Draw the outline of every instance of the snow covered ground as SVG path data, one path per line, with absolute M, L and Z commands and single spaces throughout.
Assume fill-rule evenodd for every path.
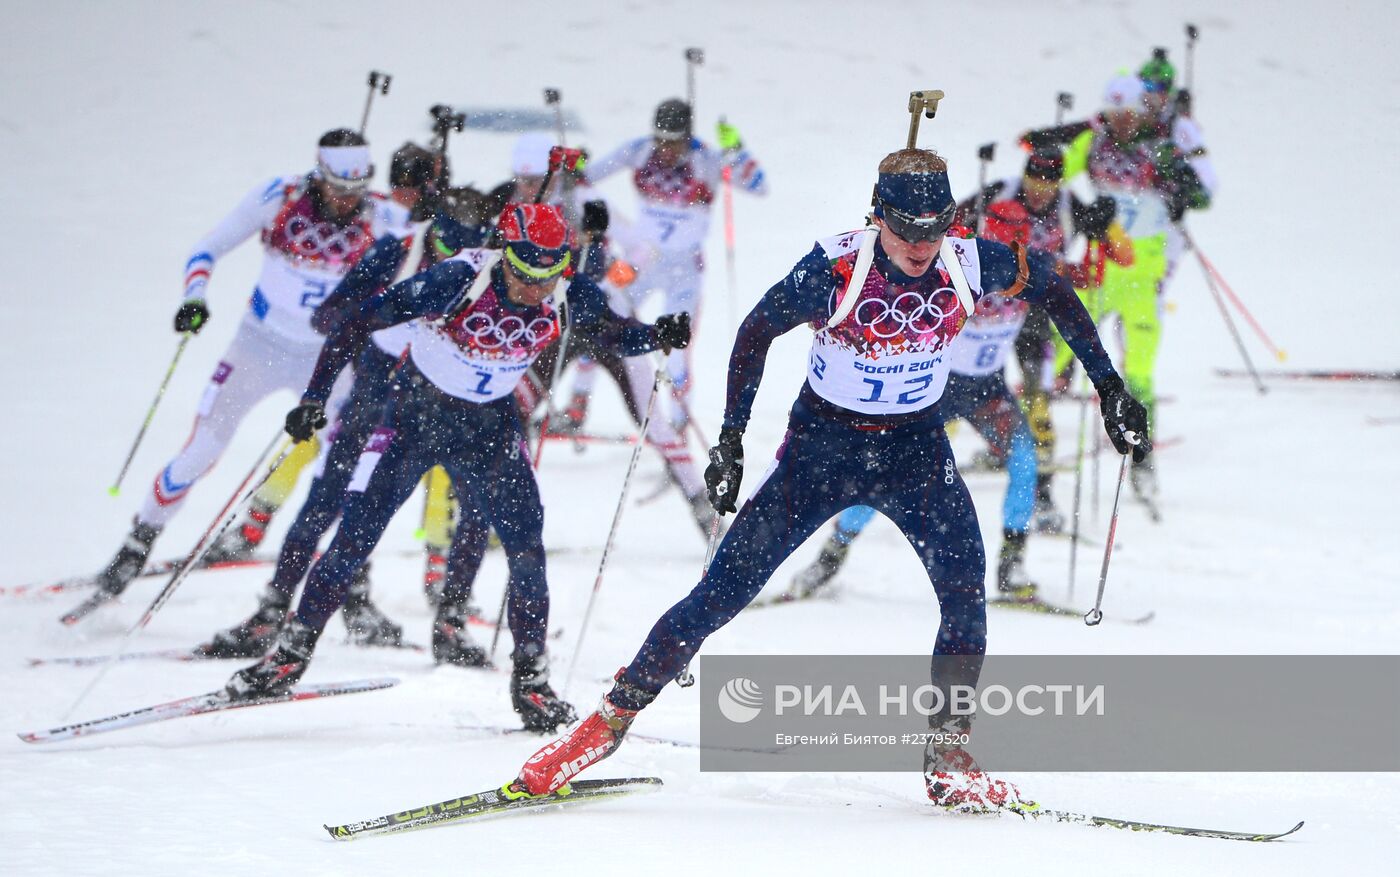
M 0 72 L 0 155 L 13 180 L 0 228 L 4 264 L 0 499 L 5 586 L 96 570 L 116 547 L 147 480 L 182 440 L 202 385 L 234 329 L 260 255 L 250 245 L 218 265 L 211 290 L 212 325 L 190 348 L 119 500 L 104 495 L 176 342 L 169 329 L 187 246 L 263 176 L 308 167 L 317 135 L 358 120 L 368 68 L 391 71 L 394 89 L 376 105 L 369 132 L 382 162 L 404 137 L 423 138 L 428 104 L 538 105 L 542 86 L 559 86 L 597 151 L 644 130 L 656 101 L 684 92 L 683 47 L 705 46 L 698 101 L 703 132 L 723 112 L 769 169 L 772 197 L 738 200 L 740 298 L 745 308 L 819 237 L 859 225 L 878 157 L 903 142 L 907 91 L 938 86 L 949 96 L 921 140 L 948 154 L 959 194 L 976 184 L 975 145 L 1000 140 L 997 174 L 1017 171 L 1016 132 L 1052 120 L 1054 91 L 1071 90 L 1088 112 L 1108 75 L 1166 44 L 1179 65 L 1182 21 L 1202 27 L 1196 70 L 1198 110 L 1224 184 L 1216 208 L 1192 221 L 1196 238 L 1299 368 L 1398 368 L 1386 208 L 1399 200 L 1400 71 L 1388 44 L 1400 20 L 1392 4 L 1058 2 L 1026 4 L 648 2 L 501 4 L 469 13 L 453 5 L 345 3 L 11 4 Z M 700 775 L 695 750 L 632 740 L 600 774 L 658 774 L 668 784 L 659 796 L 341 846 L 318 827 L 487 788 L 509 777 L 538 741 L 461 726 L 513 726 L 504 674 L 432 668 L 420 656 L 345 647 L 334 621 L 307 681 L 398 675 L 397 689 L 318 703 L 229 713 L 44 748 L 0 741 L 0 870 L 7 874 L 348 873 L 451 867 L 637 868 L 688 873 L 919 871 L 945 864 L 1011 873 L 1308 873 L 1380 869 L 1400 851 L 1396 775 L 1021 774 L 1013 779 L 1049 805 L 1162 822 L 1255 830 L 1308 826 L 1284 845 L 1252 845 L 931 813 L 916 774 Z M 1185 263 L 1173 291 L 1159 368 L 1163 435 L 1186 439 L 1161 455 L 1166 520 L 1154 526 L 1135 504 L 1125 507 L 1106 610 L 1157 615 L 1142 628 L 992 612 L 990 648 L 999 653 L 1393 653 L 1400 644 L 1400 559 L 1392 505 L 1400 479 L 1397 439 L 1400 394 L 1394 384 L 1277 384 L 1267 397 L 1212 373 L 1238 359 L 1195 265 Z M 743 615 L 706 644 L 708 653 L 922 653 L 930 648 L 938 612 L 920 568 L 894 528 L 878 522 L 856 546 L 841 599 Z M 571 692 L 580 707 L 590 706 L 660 612 L 694 584 L 704 549 L 675 494 L 628 511 Z M 24 666 L 25 656 L 108 652 L 160 587 L 146 579 L 117 607 L 70 631 L 55 622 L 71 598 L 0 598 L 0 729 L 56 725 L 92 671 Z M 628 452 L 550 446 L 543 462 L 547 546 L 573 549 L 549 561 L 561 670 L 570 658 Z M 140 649 L 188 645 L 249 611 L 261 572 L 195 574 L 138 641 Z M 278 426 L 291 397 L 264 403 L 167 533 L 157 554 L 174 555 L 191 545 Z M 237 664 L 120 665 L 79 710 L 93 716 L 215 688 Z M 419 594 L 414 511 L 395 521 L 374 568 L 382 605 L 424 642 L 430 617 Z M 728 331 L 720 234 L 711 239 L 707 319 L 699 338 L 697 410 L 712 435 L 720 414 Z M 751 480 L 779 441 L 807 340 L 800 330 L 778 344 L 747 438 Z M 505 176 L 510 137 L 467 132 L 453 143 L 456 178 L 490 185 Z M 698 690 L 669 689 L 637 726 L 638 733 L 695 740 Z M 1034 540 L 1029 563 L 1051 598 L 1065 598 L 1066 543 Z M 970 475 L 993 552 L 1002 481 Z M 1322 746 L 1337 717 L 1299 705 L 1298 746 Z M 481 602 L 496 605 L 505 565 L 494 555 L 481 576 Z M 595 423 L 622 430 L 621 405 L 601 392 Z M 1088 600 L 1097 558 L 1083 557 L 1077 603 Z M 810 544 L 778 573 L 775 589 L 816 552 Z M 1063 436 L 1073 436 L 1075 408 L 1056 410 Z M 644 457 L 639 485 L 659 477 L 658 462 Z

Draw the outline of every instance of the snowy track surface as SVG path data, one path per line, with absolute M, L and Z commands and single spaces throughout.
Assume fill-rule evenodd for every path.
M 1392 4 L 1212 3 L 867 4 L 631 3 L 595 13 L 585 4 L 499 4 L 483 19 L 451 7 L 347 2 L 192 5 L 21 3 L 7 10 L 0 149 L 12 177 L 0 230 L 4 244 L 0 544 L 7 586 L 98 569 L 116 547 L 143 488 L 183 439 L 205 380 L 236 325 L 260 258 L 250 245 L 219 264 L 211 285 L 212 326 L 191 345 L 119 500 L 104 495 L 176 342 L 170 330 L 186 248 L 260 178 L 308 166 L 320 132 L 358 121 L 369 67 L 391 71 L 394 90 L 376 104 L 369 132 L 382 168 L 403 138 L 425 138 L 426 107 L 435 102 L 536 106 L 542 86 L 560 86 L 597 151 L 644 131 L 656 101 L 684 91 L 683 46 L 706 47 L 697 102 L 704 136 L 723 111 L 766 165 L 774 193 L 765 202 L 736 197 L 742 310 L 822 236 L 859 225 L 878 157 L 904 142 L 906 92 L 936 86 L 949 96 L 921 140 L 948 154 L 959 195 L 975 187 L 977 143 L 1001 141 L 994 176 L 1018 171 L 1017 132 L 1052 121 L 1054 91 L 1072 90 L 1087 113 L 1114 68 L 1138 64 L 1160 43 L 1180 65 L 1182 21 L 1198 23 L 1197 110 L 1223 181 L 1217 208 L 1192 221 L 1195 237 L 1298 368 L 1395 369 L 1399 318 L 1387 208 L 1399 201 L 1400 78 L 1389 42 L 1400 20 Z M 597 775 L 660 775 L 661 794 L 347 845 L 333 844 L 320 827 L 479 790 L 505 781 L 539 741 L 463 728 L 514 725 L 503 674 L 431 667 L 420 654 L 350 649 L 334 620 L 307 682 L 396 675 L 404 682 L 390 691 L 198 718 L 37 749 L 0 733 L 0 873 L 15 874 L 347 874 L 632 869 L 639 873 L 926 873 L 933 869 L 1036 874 L 1306 874 L 1389 870 L 1400 852 L 1396 775 L 1021 774 L 1011 778 L 1049 806 L 1166 823 L 1265 831 L 1308 825 L 1284 844 L 1259 845 L 934 814 L 916 774 L 701 775 L 695 750 L 632 740 Z M 1396 385 L 1277 384 L 1267 397 L 1211 373 L 1239 361 L 1194 263 L 1184 262 L 1169 296 L 1159 374 L 1163 433 L 1187 439 L 1161 456 L 1164 523 L 1127 503 L 1104 612 L 1157 617 L 1141 628 L 993 611 L 989 647 L 996 653 L 1392 653 L 1400 646 L 1399 427 L 1366 422 L 1400 415 Z M 709 653 L 926 653 L 939 620 L 929 587 L 899 533 L 881 520 L 854 548 L 840 599 L 745 614 L 707 643 Z M 659 614 L 695 582 L 704 547 L 675 494 L 627 514 L 570 696 L 589 709 Z M 117 605 L 69 631 L 55 621 L 75 598 L 5 598 L 0 607 L 0 730 L 57 726 L 94 669 L 26 668 L 25 657 L 110 652 L 162 583 L 146 579 Z M 552 445 L 544 453 L 547 546 L 586 549 L 550 558 L 559 681 L 571 655 L 628 449 Z M 143 649 L 188 646 L 250 612 L 262 572 L 195 573 L 135 645 Z M 70 721 L 211 690 L 239 663 L 118 665 Z M 290 396 L 263 403 L 162 540 L 160 557 L 189 547 L 293 404 Z M 373 574 L 382 606 L 425 643 L 430 618 L 417 588 L 416 499 L 388 532 Z M 722 234 L 711 234 L 706 318 L 697 345 L 697 409 L 711 437 L 718 431 L 731 311 L 725 303 Z M 777 343 L 746 442 L 751 487 L 779 442 L 808 339 L 801 330 Z M 490 186 L 505 175 L 510 137 L 469 132 L 453 141 L 456 179 Z M 695 740 L 699 689 L 669 689 L 637 725 L 638 734 Z M 1028 563 L 1051 599 L 1065 600 L 1066 541 L 1033 540 Z M 969 475 L 993 558 L 1003 483 L 996 475 Z M 1327 727 L 1348 719 L 1299 703 L 1297 746 L 1327 746 Z M 600 433 L 625 429 L 620 403 L 603 387 L 593 417 Z M 505 565 L 492 554 L 480 579 L 481 605 L 497 606 Z M 1075 603 L 1090 601 L 1099 556 L 1083 554 Z M 1089 532 L 1102 539 L 1114 466 L 1103 470 L 1103 508 Z M 1076 408 L 1056 408 L 1064 448 L 1072 446 Z M 817 552 L 810 543 L 778 573 L 776 589 Z M 977 448 L 966 429 L 954 439 L 962 458 Z M 645 457 L 637 478 L 657 478 L 658 461 Z M 1060 476 L 1056 498 L 1067 506 L 1073 483 Z M 607 187 L 629 213 L 624 184 Z

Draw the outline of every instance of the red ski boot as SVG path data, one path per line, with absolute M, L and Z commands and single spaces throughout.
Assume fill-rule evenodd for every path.
M 544 794 L 552 792 L 567 784 L 586 768 L 610 756 L 618 747 L 640 710 L 627 709 L 616 706 L 612 701 L 616 688 L 601 700 L 598 710 L 588 716 L 568 734 L 537 751 L 522 767 L 518 781 L 532 794 Z M 645 706 L 655 696 L 633 689 L 634 698 Z M 624 687 L 619 670 L 617 687 Z
M 1022 797 L 1018 788 L 1010 782 L 992 778 L 982 771 L 970 754 L 962 747 L 940 748 L 931 743 L 926 749 L 924 775 L 928 797 L 939 806 L 957 813 L 987 813 L 1005 810 L 1020 813 L 1030 813 L 1038 809 L 1038 804 Z

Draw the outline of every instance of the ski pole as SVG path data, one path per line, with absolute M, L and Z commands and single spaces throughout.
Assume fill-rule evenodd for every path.
M 1249 356 L 1223 298 L 1216 286 L 1207 262 L 1184 229 L 1182 229 L 1184 240 L 1197 256 L 1205 277 L 1207 285 L 1216 303 L 1233 341 L 1244 361 L 1247 370 L 1261 395 L 1266 393 L 1267 389 Z
M 1195 244 L 1182 226 L 1183 237 L 1191 249 L 1195 251 L 1203 266 L 1215 279 L 1255 333 L 1278 361 L 1282 362 L 1287 360 L 1287 352 L 1273 343 L 1262 327 L 1235 293 L 1215 266 Z
M 687 66 L 687 103 L 691 110 L 693 124 L 695 105 L 695 68 L 704 64 L 704 52 L 702 48 L 686 48 L 684 55 Z
M 1091 517 L 1096 524 L 1099 519 L 1100 475 L 1100 461 L 1102 449 L 1102 443 L 1105 437 L 1102 431 L 1094 430 L 1094 437 L 1092 463 Z M 1104 312 L 1104 290 L 1101 282 L 1096 289 L 1096 312 L 1101 320 Z M 1086 377 L 1084 390 L 1087 396 L 1088 389 Z
M 1104 556 L 1101 568 L 1095 605 L 1083 618 L 1087 626 L 1095 626 L 1101 622 L 1103 615 L 1101 609 L 1116 532 L 1122 488 L 1126 473 L 1130 454 L 1124 454 L 1121 459 L 1112 514 L 1105 546 Z M 1125 431 L 1124 435 L 1133 446 L 1139 444 L 1139 437 L 1131 431 Z
M 381 94 L 387 95 L 391 81 L 392 75 L 378 71 L 371 70 L 368 77 L 368 93 L 358 133 L 363 137 L 367 128 L 367 124 L 371 108 L 376 91 Z
M 213 521 L 141 617 L 124 635 L 115 654 L 105 661 L 97 674 L 64 714 L 65 719 L 71 716 L 112 667 L 121 660 L 136 635 L 148 625 L 154 616 L 167 602 L 210 547 L 236 519 L 241 508 L 266 482 L 291 451 L 292 445 L 289 439 L 284 442 L 280 453 L 264 474 L 249 486 L 282 437 L 280 429 L 257 458 L 255 463 Z
M 1077 561 L 1077 550 L 1079 545 L 1083 478 L 1083 464 L 1085 452 L 1088 405 L 1087 391 L 1084 387 L 1084 383 L 1081 379 L 1081 393 L 1076 461 L 1069 567 L 1069 575 L 1067 599 L 1072 602 L 1076 583 Z
M 1068 92 L 1058 92 L 1056 98 L 1056 109 L 1055 124 L 1057 128 L 1063 124 L 1064 114 L 1073 107 L 1073 95 Z
M 567 692 L 581 653 L 588 627 L 604 577 L 605 572 L 625 505 L 632 477 L 641 453 L 665 373 L 664 367 L 657 366 L 647 406 L 639 428 L 639 440 L 634 446 L 595 579 L 588 601 L 567 675 L 560 696 Z
M 721 517 L 717 512 L 711 523 L 707 547 L 701 572 L 702 581 L 707 574 L 717 550 L 719 539 Z M 690 671 L 690 662 L 688 661 L 675 681 L 679 687 L 686 688 L 693 686 L 696 679 Z
M 114 482 L 108 489 L 108 494 L 115 497 L 119 494 L 120 486 L 128 470 L 153 418 L 157 408 L 171 380 L 177 365 L 193 333 L 184 333 L 140 428 Z
M 1191 92 L 1194 99 L 1193 78 L 1194 56 L 1195 46 L 1200 32 L 1194 24 L 1188 23 L 1185 25 L 1186 41 L 1185 55 L 1186 59 L 1184 80 L 1186 89 Z
M 561 94 L 559 90 L 554 88 L 544 88 L 544 99 L 547 106 L 553 109 L 555 120 L 555 127 L 559 145 L 567 146 L 565 127 L 561 103 Z
M 727 307 L 729 334 L 731 338 L 737 335 L 737 313 L 738 309 L 737 296 L 735 225 L 733 203 L 732 165 L 726 163 L 721 172 L 723 196 L 724 230 L 728 300 Z M 721 117 L 721 126 L 725 125 L 725 118 Z
M 994 159 L 996 146 L 995 142 L 984 144 L 978 148 L 977 156 L 979 161 L 978 180 L 975 213 L 976 220 L 975 225 L 977 233 L 981 234 L 983 230 L 985 207 L 985 193 L 988 168 Z
M 567 304 L 567 294 L 568 286 L 566 285 L 561 296 L 561 321 L 563 325 L 550 383 L 545 392 L 545 412 L 541 423 L 535 451 L 534 469 L 538 471 L 553 409 L 554 389 L 561 382 L 572 325 L 570 314 Z M 591 236 L 585 238 L 583 252 L 578 270 L 581 274 L 586 268 L 593 240 Z

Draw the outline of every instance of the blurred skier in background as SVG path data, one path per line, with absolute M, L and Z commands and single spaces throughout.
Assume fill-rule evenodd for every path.
M 158 535 L 178 511 L 195 482 L 213 466 L 247 413 L 266 396 L 283 389 L 298 391 L 311 374 L 321 344 L 309 321 L 316 308 L 381 234 L 409 235 L 410 210 L 392 201 L 370 196 L 369 185 L 374 168 L 366 139 L 350 129 L 334 129 L 319 139 L 316 168 L 307 174 L 276 177 L 255 187 L 214 229 L 196 244 L 185 265 L 184 300 L 173 319 L 175 332 L 199 333 L 211 316 L 204 297 L 215 261 L 257 233 L 266 254 L 239 330 L 221 358 L 200 401 L 192 434 L 182 450 L 158 473 L 121 547 L 97 578 L 98 591 L 61 620 L 71 624 L 118 595 L 143 568 Z
M 636 222 L 615 235 L 627 263 L 635 269 L 635 279 L 625 287 L 638 311 L 649 295 L 659 289 L 664 297 L 663 312 L 687 312 L 698 325 L 703 283 L 703 245 L 709 229 L 711 206 L 719 190 L 725 168 L 729 166 L 735 186 L 753 195 L 767 195 L 768 185 L 762 168 L 744 147 L 737 128 L 721 123 L 718 150 L 694 137 L 691 106 L 681 99 L 668 99 L 656 107 L 651 134 L 625 143 L 600 159 L 589 161 L 585 171 L 586 181 L 593 185 L 617 173 L 630 170 L 641 208 Z M 678 432 L 684 430 L 692 377 L 689 352 L 679 350 L 671 352 L 669 371 L 674 398 L 670 417 Z M 579 423 L 586 409 L 587 387 L 569 405 Z

